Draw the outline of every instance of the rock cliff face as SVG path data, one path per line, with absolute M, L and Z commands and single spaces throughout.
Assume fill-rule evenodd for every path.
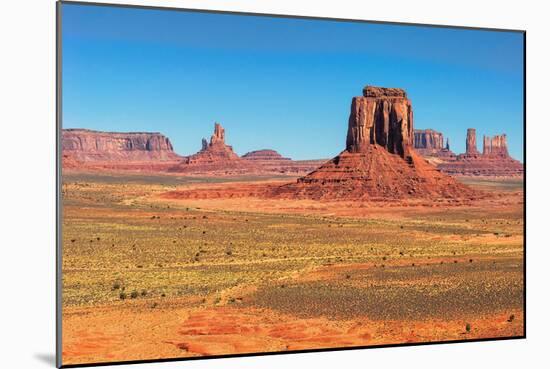
M 104 132 L 80 129 L 68 129 L 62 131 L 62 147 L 63 153 L 75 155 L 77 159 L 86 160 L 135 160 L 154 159 L 165 160 L 178 158 L 169 139 L 160 133 L 130 132 L 131 133 Z
M 416 151 L 430 162 L 434 161 L 437 162 L 441 159 L 448 159 L 454 157 L 455 155 L 450 149 L 448 137 L 445 145 L 443 145 L 444 137 L 442 133 L 431 129 L 414 129 L 414 147 Z
M 414 148 L 418 150 L 425 150 L 435 152 L 442 150 L 444 147 L 444 138 L 442 133 L 436 131 L 431 129 L 427 129 L 423 130 L 415 129 L 414 132 Z
M 405 158 L 408 148 L 412 147 L 413 128 L 412 123 L 413 118 L 411 105 L 404 90 L 395 88 L 386 88 L 366 86 L 363 91 L 363 96 L 352 98 L 351 111 L 348 123 L 348 130 L 346 144 L 346 150 L 351 153 L 367 152 L 369 145 L 376 144 L 383 147 L 389 152 Z
M 506 134 L 501 134 L 503 135 L 499 135 L 493 136 L 490 140 L 490 145 L 488 155 L 498 156 L 503 157 L 509 157 L 507 141 L 506 136 Z
M 467 132 L 466 143 L 466 155 L 473 156 L 479 155 L 479 152 L 477 148 L 476 130 L 473 128 L 468 128 Z
M 160 133 L 134 132 L 129 133 L 96 131 L 83 129 L 67 129 L 62 131 L 61 148 L 62 146 L 63 167 L 69 169 L 112 168 L 136 167 L 160 167 L 169 162 L 174 162 L 182 158 L 174 152 L 173 147 L 169 139 Z
M 360 199 L 379 200 L 415 198 L 439 198 L 454 199 L 476 197 L 476 192 L 437 170 L 416 153 L 413 147 L 413 115 L 411 103 L 403 89 L 366 86 L 363 90 L 363 96 L 353 98 L 349 120 L 346 147 L 344 151 L 307 176 L 298 179 L 297 183 L 282 186 L 275 191 L 275 196 L 335 200 Z

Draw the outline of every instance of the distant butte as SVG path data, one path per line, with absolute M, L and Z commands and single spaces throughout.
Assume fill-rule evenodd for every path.
M 481 154 L 477 148 L 476 130 L 472 128 L 467 129 L 466 148 L 466 152 L 455 157 L 443 160 L 437 164 L 438 169 L 448 174 L 458 176 L 502 177 L 523 177 L 524 173 L 524 169 L 523 164 L 511 157 L 509 154 L 506 134 L 498 135 L 491 137 L 483 136 L 483 150 Z
M 414 147 L 416 151 L 424 157 L 447 158 L 451 158 L 456 156 L 450 149 L 449 139 L 448 137 L 444 146 L 444 137 L 442 133 L 431 129 L 419 130 L 421 129 L 414 129 Z
M 288 161 L 292 159 L 285 157 L 284 158 L 281 154 L 274 150 L 268 149 L 258 150 L 249 152 L 243 155 L 242 158 L 247 160 L 260 161 Z
M 200 151 L 192 155 L 186 157 L 179 163 L 168 170 L 171 172 L 222 172 L 249 171 L 253 170 L 252 165 L 248 162 L 240 158 L 233 150 L 232 146 L 225 144 L 225 130 L 219 123 L 215 123 L 214 130 L 209 142 L 203 138 Z
M 477 197 L 478 193 L 447 175 L 442 173 L 423 159 L 413 148 L 413 109 L 405 91 L 401 89 L 366 86 L 363 90 L 363 95 L 352 99 L 345 150 L 313 172 L 298 179 L 296 183 L 280 186 L 274 192 L 274 196 L 294 198 L 330 199 L 402 199 L 413 198 L 436 199 L 440 198 L 455 199 Z

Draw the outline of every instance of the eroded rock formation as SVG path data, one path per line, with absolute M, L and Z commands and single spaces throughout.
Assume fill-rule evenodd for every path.
M 182 158 L 174 152 L 173 147 L 169 139 L 160 133 L 138 132 L 128 132 L 130 133 L 96 131 L 84 129 L 64 129 L 62 133 L 61 141 L 63 168 L 68 169 L 121 169 L 130 168 L 138 170 L 154 170 L 164 168 L 178 161 Z
M 415 128 L 414 133 L 414 147 L 417 151 L 424 150 L 431 152 L 436 152 L 442 150 L 444 147 L 443 143 L 444 139 L 443 134 L 434 130 L 430 129 L 420 130 Z
M 443 145 L 444 137 L 442 133 L 431 129 L 414 129 L 414 148 L 418 153 L 428 159 L 429 162 L 434 161 L 433 159 L 443 158 L 447 159 L 455 156 L 455 154 L 450 150 L 449 139 L 447 138 L 445 146 Z
M 466 143 L 466 155 L 473 156 L 479 155 L 479 152 L 477 148 L 477 144 L 476 131 L 474 128 L 468 128 L 467 132 Z
M 332 200 L 337 199 L 360 199 L 379 200 L 414 198 L 438 198 L 455 199 L 476 196 L 476 192 L 452 178 L 439 172 L 436 168 L 427 163 L 413 148 L 413 116 L 412 105 L 403 89 L 366 86 L 363 90 L 363 95 L 352 99 L 345 150 L 309 175 L 298 179 L 297 183 L 282 186 L 275 191 L 275 196 Z
M 258 150 L 249 152 L 243 155 L 242 158 L 247 160 L 260 161 L 290 161 L 290 158 L 284 157 L 275 150 L 267 149 Z
M 163 160 L 170 160 L 178 158 L 169 139 L 160 133 L 132 132 L 128 133 L 110 132 L 105 132 L 82 129 L 65 129 L 62 133 L 62 140 L 61 144 L 63 153 L 74 156 L 77 160 L 87 161 L 102 160 L 146 160 L 150 159 Z
M 241 159 L 233 150 L 232 146 L 225 144 L 225 130 L 219 123 L 215 123 L 213 134 L 208 142 L 203 137 L 200 151 L 192 155 L 186 157 L 179 163 L 168 170 L 171 172 L 194 172 L 198 173 L 215 172 L 230 172 L 251 170 L 249 163 Z
M 524 169 L 523 164 L 513 158 L 509 155 L 506 134 L 491 137 L 487 136 L 483 136 L 483 150 L 481 154 L 472 151 L 471 147 L 467 147 L 466 152 L 455 157 L 438 163 L 437 166 L 442 171 L 451 175 L 464 176 L 504 177 L 521 177 L 524 173 Z M 468 129 L 467 142 L 470 141 L 471 131 L 473 129 Z
M 412 108 L 404 90 L 395 88 L 386 88 L 366 86 L 363 91 L 363 95 L 352 99 L 351 111 L 348 123 L 348 130 L 346 144 L 346 150 L 351 153 L 365 152 L 371 144 L 377 144 L 385 148 L 389 152 L 405 158 L 407 147 L 411 146 L 413 133 L 412 124 Z
M 493 136 L 490 140 L 490 145 L 488 155 L 498 156 L 505 157 L 509 157 L 507 141 L 506 136 L 506 134 L 501 134 L 503 135 L 499 135 Z
M 261 150 L 251 151 L 242 156 L 243 159 L 252 163 L 258 168 L 259 172 L 266 173 L 270 173 L 294 175 L 304 175 L 316 169 L 323 164 L 327 160 L 293 160 L 287 157 L 284 157 L 275 150 L 267 149 L 263 149 Z

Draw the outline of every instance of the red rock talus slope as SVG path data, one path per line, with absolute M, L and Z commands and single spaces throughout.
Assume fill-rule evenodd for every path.
M 182 173 L 221 173 L 232 174 L 254 172 L 255 168 L 254 164 L 248 161 L 241 159 L 233 150 L 233 148 L 225 143 L 225 130 L 219 123 L 215 123 L 214 132 L 208 143 L 205 138 L 202 141 L 202 149 L 197 153 L 184 158 L 181 162 L 169 168 L 169 172 Z
M 174 152 L 170 139 L 159 133 L 133 132 L 128 133 L 95 131 L 83 129 L 67 129 L 62 131 L 62 138 L 61 142 L 63 162 L 63 168 L 70 169 L 98 169 L 102 168 L 109 169 L 142 169 L 159 170 L 178 161 L 182 158 Z
M 441 162 L 437 166 L 441 171 L 451 175 L 464 176 L 503 177 L 521 177 L 525 174 L 523 164 L 509 156 L 506 134 L 491 137 L 483 136 L 483 149 L 482 153 L 478 152 L 475 137 L 475 129 L 468 129 L 467 140 L 467 148 L 465 153 Z
M 441 173 L 416 153 L 413 147 L 413 112 L 411 103 L 403 89 L 367 86 L 363 90 L 363 96 L 353 97 L 347 132 L 346 148 L 343 152 L 313 172 L 294 183 L 278 187 L 274 192 L 274 196 L 294 198 L 330 199 L 366 199 L 375 200 L 415 198 L 454 199 L 476 197 L 477 193 L 449 176 Z

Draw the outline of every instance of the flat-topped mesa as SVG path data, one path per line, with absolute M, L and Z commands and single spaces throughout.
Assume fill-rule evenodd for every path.
M 268 149 L 259 150 L 248 152 L 242 156 L 243 159 L 257 161 L 290 161 L 291 159 L 287 157 L 283 157 L 281 154 L 274 150 Z
M 423 130 L 415 129 L 414 132 L 414 148 L 417 149 L 434 150 L 436 151 L 444 149 L 443 145 L 444 139 L 442 133 L 431 129 L 427 129 Z
M 476 130 L 473 128 L 468 128 L 467 130 L 466 145 L 466 155 L 473 156 L 478 155 L 480 154 L 477 148 Z
M 170 140 L 165 136 L 157 132 L 111 132 L 97 131 L 85 129 L 64 129 L 62 132 L 62 139 L 61 143 L 63 155 L 73 157 L 75 160 L 84 162 L 101 161 L 107 162 L 124 161 L 171 160 L 176 160 L 180 158 L 174 151 Z
M 363 89 L 363 96 L 359 96 L 352 99 L 351 110 L 348 122 L 348 128 L 346 144 L 346 150 L 351 153 L 368 152 L 368 147 L 375 144 L 383 147 L 389 152 L 405 158 L 408 154 L 408 150 L 413 147 L 413 115 L 410 101 L 404 90 L 397 88 L 387 88 L 367 86 Z
M 431 129 L 414 129 L 414 149 L 420 154 L 429 160 L 433 160 L 439 158 L 450 158 L 456 156 L 450 149 L 449 141 L 448 137 L 445 146 L 444 143 L 444 137 L 442 133 Z

